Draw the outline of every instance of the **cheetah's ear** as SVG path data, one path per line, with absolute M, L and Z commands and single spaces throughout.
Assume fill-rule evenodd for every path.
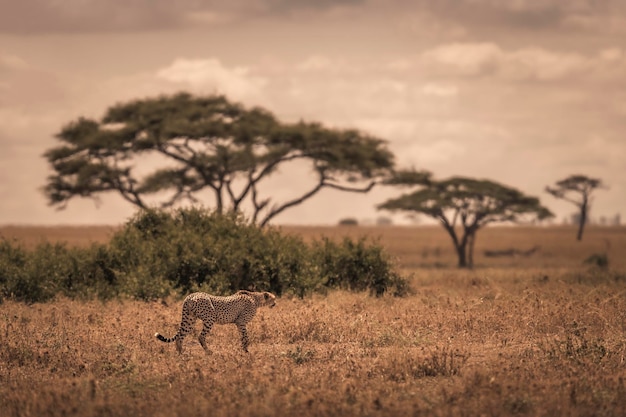
M 270 298 L 270 294 L 268 292 L 264 292 L 263 295 L 264 295 L 264 299 L 267 300 Z

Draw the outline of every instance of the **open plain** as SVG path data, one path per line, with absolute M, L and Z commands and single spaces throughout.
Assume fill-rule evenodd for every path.
M 48 303 L 28 305 L 7 300 L 0 304 L 0 416 L 397 416 L 609 416 L 626 415 L 626 227 L 588 227 L 582 242 L 576 242 L 574 227 L 494 227 L 479 231 L 475 251 L 475 269 L 458 269 L 450 239 L 440 227 L 287 227 L 282 230 L 311 239 L 367 236 L 383 245 L 393 257 L 399 271 L 410 279 L 411 295 L 400 298 L 336 291 L 303 298 L 280 297 L 275 309 L 261 309 L 249 326 L 250 354 L 241 352 L 236 326 L 215 326 L 208 340 L 212 355 L 205 355 L 194 336 L 186 339 L 182 356 L 172 346 L 156 341 L 154 332 L 173 336 L 179 323 L 181 299 L 174 297 L 150 303 L 132 300 L 80 301 L 60 298 Z M 115 227 L 6 227 L 0 228 L 0 236 L 32 246 L 42 241 L 64 241 L 73 246 L 108 241 Z M 583 261 L 588 259 L 608 259 L 608 267 Z

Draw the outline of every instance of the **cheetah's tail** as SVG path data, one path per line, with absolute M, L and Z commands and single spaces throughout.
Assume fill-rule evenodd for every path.
M 171 338 L 167 338 L 163 336 L 157 332 L 156 334 L 155 332 L 155 337 L 159 340 L 166 343 L 170 343 L 178 339 L 178 334 Z

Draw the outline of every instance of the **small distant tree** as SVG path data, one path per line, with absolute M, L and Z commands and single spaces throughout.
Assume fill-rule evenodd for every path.
M 569 202 L 575 205 L 579 208 L 577 240 L 581 240 L 583 235 L 584 227 L 587 222 L 592 200 L 592 192 L 598 188 L 605 188 L 601 180 L 602 179 L 592 178 L 582 175 L 572 175 L 559 181 L 553 187 L 547 186 L 545 191 L 555 197 Z
M 462 177 L 454 177 L 440 181 L 430 180 L 424 183 L 424 178 L 414 174 L 397 175 L 395 181 L 389 182 L 398 185 L 417 185 L 423 187 L 417 191 L 387 201 L 377 207 L 379 210 L 404 211 L 415 214 L 422 213 L 439 221 L 452 239 L 458 258 L 458 267 L 473 267 L 473 250 L 477 231 L 489 223 L 506 222 L 516 222 L 526 215 L 540 220 L 553 216 L 551 212 L 540 204 L 538 198 L 527 196 L 515 189 L 487 180 L 481 180 Z
M 337 223 L 341 226 L 357 226 L 359 223 L 357 219 L 355 218 L 349 217 L 351 218 L 344 218 L 342 219 Z

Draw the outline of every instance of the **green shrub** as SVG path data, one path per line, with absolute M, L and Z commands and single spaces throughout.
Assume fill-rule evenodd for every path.
M 133 272 L 140 268 L 142 272 L 140 275 L 167 282 L 169 286 L 182 293 L 200 290 L 218 294 L 231 293 L 239 289 L 268 290 L 280 295 L 288 291 L 300 296 L 315 290 L 319 285 L 312 273 L 307 247 L 301 239 L 283 235 L 273 228 L 261 228 L 249 222 L 241 215 L 231 214 L 223 215 L 196 208 L 176 210 L 168 214 L 161 211 L 151 210 L 142 211 L 132 218 L 120 232 L 113 236 L 110 245 L 117 269 L 125 279 L 138 280 Z
M 31 280 L 27 270 L 29 262 L 29 253 L 19 245 L 13 244 L 4 238 L 0 243 L 0 283 L 1 287 L 0 296 L 3 298 L 11 298 L 23 301 L 36 301 L 44 297 L 44 292 L 41 284 L 41 280 Z
M 365 238 L 355 242 L 347 238 L 338 244 L 326 238 L 308 245 L 299 237 L 284 235 L 274 228 L 261 228 L 237 214 L 220 214 L 197 208 L 189 208 L 170 211 L 146 210 L 137 213 L 112 238 L 108 245 L 95 244 L 87 248 L 69 248 L 64 244 L 41 243 L 32 252 L 7 241 L 0 242 L 0 296 L 28 302 L 47 301 L 58 294 L 73 298 L 95 298 L 108 299 L 119 295 L 148 300 L 165 297 L 173 291 L 183 294 L 195 291 L 203 291 L 215 294 L 229 294 L 241 289 L 270 291 L 278 295 L 289 293 L 300 297 L 329 288 L 342 288 L 357 291 L 369 291 L 379 296 L 393 288 L 395 295 L 404 295 L 407 283 L 393 271 L 391 263 L 380 245 L 366 243 Z
M 132 269 L 118 272 L 119 288 L 119 293 L 141 300 L 148 301 L 166 297 L 172 291 L 172 287 L 170 283 L 153 275 L 147 265 L 141 264 Z
M 346 236 L 340 244 L 326 238 L 313 243 L 313 251 L 314 263 L 317 267 L 327 286 L 333 288 L 339 288 L 356 291 L 370 291 L 379 297 L 393 287 L 395 295 L 405 295 L 408 289 L 408 283 L 393 270 L 389 257 L 380 245 L 375 243 L 367 244 L 366 239 L 362 238 L 355 242 Z
M 110 298 L 116 295 L 115 286 L 115 276 L 109 267 L 110 261 L 107 256 L 106 246 L 94 245 L 89 248 L 69 248 L 64 244 L 59 243 L 53 244 L 45 242 L 40 244 L 32 251 L 25 250 L 18 244 L 12 244 L 5 240 L 0 245 L 0 295 L 6 297 L 30 303 L 47 301 L 59 294 L 75 298 L 92 298 L 96 296 L 103 298 Z
M 283 235 L 275 228 L 261 228 L 249 222 L 240 214 L 220 214 L 197 208 L 185 208 L 166 213 L 162 211 L 150 210 L 139 212 L 111 239 L 110 248 L 117 268 L 126 279 L 131 276 L 137 280 L 133 272 L 140 268 L 143 276 L 166 281 L 170 287 L 182 293 L 200 290 L 218 294 L 228 294 L 240 289 L 268 290 L 277 294 L 289 293 L 302 297 L 309 293 L 329 288 L 343 288 L 356 291 L 370 291 L 379 296 L 393 288 L 395 296 L 407 293 L 407 282 L 394 271 L 388 256 L 380 245 L 367 243 L 365 238 L 355 242 L 347 238 L 338 244 L 328 239 L 307 246 L 300 237 Z

